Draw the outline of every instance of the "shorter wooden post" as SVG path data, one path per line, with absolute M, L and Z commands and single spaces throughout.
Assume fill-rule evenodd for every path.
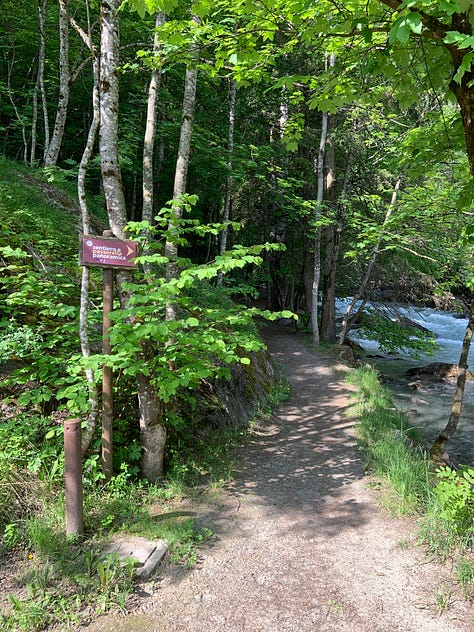
M 69 419 L 64 422 L 64 442 L 65 464 L 65 486 L 66 508 L 66 535 L 83 535 L 83 494 L 82 471 L 81 419 Z

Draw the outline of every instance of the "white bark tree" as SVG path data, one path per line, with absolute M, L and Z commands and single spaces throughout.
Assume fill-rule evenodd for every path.
M 198 45 L 193 42 L 190 48 L 191 59 L 186 69 L 185 76 L 179 145 L 174 177 L 173 198 L 176 202 L 173 207 L 175 218 L 179 220 L 182 215 L 182 207 L 179 200 L 186 192 L 187 176 L 190 158 L 192 135 L 195 107 L 198 71 L 196 63 L 198 52 Z M 178 276 L 178 244 L 167 238 L 165 245 L 165 255 L 168 259 L 166 270 L 166 279 L 170 280 Z M 172 321 L 175 317 L 175 307 L 170 300 L 166 308 L 166 319 Z M 201 21 L 197 16 L 193 16 L 192 21 L 197 24 Z
M 226 180 L 226 184 L 224 204 L 222 216 L 222 222 L 225 224 L 229 222 L 232 202 L 233 168 L 234 137 L 237 87 L 236 80 L 231 79 L 229 89 L 229 116 L 228 139 L 228 145 L 227 149 L 228 157 L 227 164 L 228 172 Z M 219 236 L 219 254 L 223 255 L 227 249 L 228 229 L 226 226 L 221 232 Z M 222 280 L 223 276 L 220 270 L 217 277 L 217 286 L 222 285 Z
M 323 202 L 325 189 L 324 174 L 324 168 L 327 138 L 328 138 L 328 128 L 329 116 L 327 112 L 323 112 L 322 117 L 320 142 L 315 169 L 317 185 L 316 210 L 314 216 L 315 229 L 314 244 L 313 276 L 311 296 L 311 316 L 312 336 L 313 346 L 318 347 L 320 340 L 320 333 L 318 319 L 318 298 L 320 285 L 321 271 L 321 207 Z M 327 60 L 327 67 L 333 67 L 335 63 L 335 54 L 330 54 Z
M 73 26 L 92 54 L 93 81 L 92 106 L 93 115 L 85 147 L 79 165 L 77 187 L 82 220 L 82 231 L 85 236 L 91 233 L 90 216 L 87 202 L 86 189 L 86 177 L 89 164 L 92 155 L 100 121 L 99 76 L 99 61 L 98 52 L 93 44 L 91 30 L 89 12 L 89 2 L 86 0 L 87 18 L 88 25 L 86 33 L 73 19 Z M 89 411 L 86 426 L 82 432 L 82 448 L 84 454 L 90 445 L 98 423 L 99 413 L 99 393 L 93 370 L 85 369 L 89 392 Z M 82 353 L 85 358 L 90 357 L 90 348 L 88 326 L 89 289 L 90 271 L 88 267 L 82 266 L 79 333 Z
M 160 65 L 155 65 L 152 70 L 148 92 L 146 121 L 143 152 L 143 200 L 142 219 L 149 222 L 151 224 L 153 220 L 154 200 L 153 192 L 154 192 L 153 180 L 154 172 L 154 154 L 158 104 L 158 95 L 161 78 L 161 69 Z M 153 47 L 153 53 L 158 53 L 160 46 L 158 40 L 158 30 L 165 22 L 165 15 L 162 11 L 156 14 L 155 25 L 155 31 Z
M 142 190 L 143 196 L 142 219 L 152 225 L 154 217 L 154 176 L 155 172 L 154 165 L 155 141 L 156 135 L 158 104 L 158 96 L 161 79 L 161 67 L 157 61 L 153 61 L 154 65 L 151 75 L 148 92 L 146 120 L 143 151 L 143 179 Z M 153 47 L 153 51 L 156 56 L 160 49 L 160 45 L 158 39 L 158 30 L 165 22 L 165 15 L 162 11 L 156 14 L 155 23 L 155 30 Z M 147 273 L 151 273 L 150 264 L 145 264 L 144 268 Z M 151 233 L 149 230 L 146 235 L 147 239 L 151 239 Z
M 30 166 L 34 166 L 36 159 L 37 133 L 38 109 L 38 93 L 41 97 L 43 116 L 45 140 L 45 148 L 49 143 L 49 124 L 44 81 L 45 55 L 46 45 L 45 29 L 47 5 L 47 0 L 38 0 L 38 20 L 40 36 L 40 42 L 38 52 L 38 60 L 37 77 L 33 93 L 32 106 L 33 106 L 31 139 L 30 154 Z
M 118 149 L 118 117 L 119 95 L 118 71 L 119 59 L 119 24 L 118 11 L 122 0 L 103 0 L 101 4 L 100 99 L 100 122 L 99 145 L 103 186 L 110 226 L 115 236 L 123 238 L 127 217 L 120 169 Z M 147 480 L 154 482 L 163 475 L 163 462 L 166 433 L 165 429 L 161 424 L 161 406 L 155 389 L 148 376 L 141 374 L 137 374 L 137 384 L 142 452 L 142 473 Z M 150 350 L 143 348 L 143 362 Z M 121 299 L 122 305 L 127 299 L 122 293 Z M 127 273 L 123 273 L 122 278 L 126 279 Z
M 47 145 L 45 143 L 44 164 L 46 167 L 56 165 L 58 158 L 66 123 L 67 114 L 70 92 L 69 47 L 69 31 L 68 0 L 58 0 L 59 6 L 59 94 L 54 127 L 50 141 Z
M 323 201 L 324 191 L 324 160 L 327 137 L 328 125 L 328 114 L 323 111 L 322 118 L 321 131 L 319 148 L 315 166 L 315 171 L 317 179 L 317 185 L 316 210 L 314 216 L 315 228 L 314 243 L 313 276 L 311 296 L 311 312 L 312 340 L 315 347 L 319 345 L 320 339 L 318 317 L 318 300 L 321 270 L 321 227 L 319 223 L 321 219 L 321 206 Z

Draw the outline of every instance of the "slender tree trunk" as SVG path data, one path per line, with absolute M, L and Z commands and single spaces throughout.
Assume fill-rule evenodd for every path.
M 86 1 L 86 6 L 88 17 L 88 32 L 81 34 L 82 39 L 87 42 L 93 58 L 93 77 L 94 81 L 92 98 L 93 118 L 89 130 L 85 147 L 78 170 L 78 197 L 81 210 L 83 235 L 90 234 L 90 216 L 87 202 L 85 182 L 88 168 L 99 126 L 100 120 L 99 85 L 99 58 L 92 42 L 89 14 L 89 5 Z M 86 425 L 82 433 L 82 446 L 83 454 L 87 451 L 92 440 L 98 423 L 99 415 L 99 391 L 92 369 L 86 369 L 86 378 L 88 383 L 89 397 L 89 411 Z M 90 271 L 88 267 L 83 266 L 82 271 L 81 288 L 79 333 L 82 355 L 86 358 L 90 356 L 90 348 L 88 326 L 89 289 Z
M 30 165 L 33 166 L 36 159 L 37 133 L 38 107 L 38 94 L 41 94 L 44 109 L 45 92 L 44 83 L 45 49 L 45 27 L 47 4 L 47 0 L 38 0 L 38 20 L 40 36 L 40 41 L 38 53 L 38 59 L 37 78 L 33 94 L 33 111 L 30 156 Z
M 158 95 L 161 77 L 161 67 L 154 67 L 151 74 L 148 92 L 146 121 L 143 151 L 143 197 L 142 220 L 148 222 L 151 227 L 154 217 L 154 153 L 156 132 Z M 156 14 L 155 25 L 155 31 L 153 49 L 155 55 L 159 50 L 159 46 L 157 30 L 165 23 L 165 15 L 162 11 Z M 151 273 L 151 268 L 149 264 L 145 264 L 144 268 L 147 273 Z M 148 240 L 151 239 L 151 231 L 147 231 L 146 236 Z
M 335 303 L 336 295 L 336 278 L 342 228 L 345 212 L 345 201 L 347 196 L 347 192 L 349 177 L 352 165 L 352 155 L 350 151 L 346 163 L 342 187 L 338 201 L 334 201 L 336 208 L 336 213 L 335 222 L 329 226 L 326 235 L 326 252 L 324 272 L 323 293 L 321 320 L 321 336 L 323 340 L 336 341 Z
M 180 199 L 186 192 L 187 174 L 189 165 L 196 96 L 198 69 L 193 63 L 198 54 L 197 45 L 191 44 L 191 64 L 186 68 L 180 134 L 174 180 L 173 195 L 175 202 L 173 209 L 174 216 L 178 220 L 182 218 L 182 208 Z M 165 256 L 169 259 L 166 268 L 166 279 L 170 280 L 178 276 L 178 244 L 168 238 L 165 244 Z M 166 307 L 166 320 L 172 320 L 176 317 L 174 304 L 170 300 Z M 195 15 L 192 20 L 199 23 L 199 18 Z
M 153 220 L 153 200 L 154 153 L 156 130 L 157 115 L 158 93 L 160 85 L 161 73 L 161 67 L 154 67 L 151 74 L 150 82 L 148 91 L 147 110 L 143 152 L 143 202 L 142 219 L 152 224 Z M 156 15 L 155 24 L 155 29 L 159 29 L 165 22 L 165 14 L 160 12 Z M 155 31 L 153 48 L 154 54 L 159 51 L 158 33 Z
M 321 226 L 318 225 L 321 219 L 321 209 L 324 197 L 324 166 L 328 128 L 329 117 L 327 112 L 323 112 L 322 118 L 320 142 L 315 172 L 317 177 L 317 186 L 316 209 L 314 218 L 315 224 L 314 250 L 313 276 L 311 298 L 311 316 L 312 336 L 313 346 L 318 347 L 320 340 L 320 333 L 318 319 L 318 300 L 321 272 Z M 327 63 L 327 67 L 333 67 L 335 62 L 335 58 L 334 54 L 330 54 Z
M 324 185 L 324 159 L 328 125 L 328 115 L 325 111 L 322 116 L 320 143 L 315 169 L 317 180 L 317 196 L 316 200 L 317 204 L 314 217 L 315 225 L 313 267 L 313 273 L 311 295 L 311 312 L 312 340 L 315 347 L 319 345 L 320 339 L 318 317 L 318 300 L 321 271 L 321 228 L 318 224 L 321 218 L 321 206 L 323 201 Z
M 8 97 L 15 114 L 15 116 L 20 126 L 22 131 L 23 149 L 23 161 L 26 165 L 28 161 L 28 145 L 26 133 L 26 127 L 25 122 L 18 109 L 16 105 L 11 87 L 11 79 L 14 68 L 15 61 L 14 50 L 11 60 L 8 65 L 7 82 L 7 91 Z
M 30 156 L 29 164 L 33 168 L 36 157 L 37 133 L 38 111 L 38 94 L 39 90 L 37 81 L 34 88 L 33 92 L 32 101 L 32 112 L 31 133 Z
M 337 258 L 339 247 L 339 235 L 336 222 L 332 221 L 324 230 L 325 254 L 323 269 L 322 296 L 321 316 L 320 335 L 322 340 L 335 341 L 335 285 Z M 336 214 L 336 193 L 335 180 L 336 178 L 335 151 L 333 139 L 331 138 L 330 131 L 333 126 L 333 117 L 330 116 L 328 122 L 328 137 L 326 153 L 326 164 L 325 193 L 330 209 L 331 216 Z
M 103 187 L 110 228 L 117 237 L 124 238 L 124 228 L 127 221 L 125 200 L 120 172 L 118 146 L 118 130 L 119 76 L 118 72 L 119 60 L 119 23 L 117 11 L 120 4 L 119 0 L 104 0 L 101 5 L 101 21 L 102 25 L 101 34 L 100 75 L 100 113 L 99 146 Z
M 226 181 L 226 187 L 224 205 L 222 217 L 222 222 L 225 224 L 229 222 L 231 209 L 232 197 L 233 175 L 233 161 L 234 141 L 235 119 L 237 85 L 235 80 L 231 78 L 229 89 L 229 116 L 228 139 L 228 159 L 227 163 L 228 173 Z M 219 235 L 219 254 L 223 255 L 227 248 L 228 229 L 226 225 Z M 222 272 L 219 270 L 217 278 L 217 286 L 222 285 Z
M 101 46 L 100 69 L 100 123 L 99 146 L 100 150 L 102 179 L 108 215 L 111 229 L 117 237 L 123 238 L 127 218 L 118 155 L 118 107 L 119 101 L 118 78 L 119 50 L 119 28 L 118 9 L 122 0 L 103 0 L 101 4 Z M 137 385 L 140 415 L 140 424 L 142 451 L 142 473 L 150 482 L 154 482 L 163 475 L 163 461 L 166 432 L 161 423 L 160 404 L 156 391 L 148 376 L 140 373 L 137 377 Z M 143 360 L 146 361 L 149 350 L 143 348 Z M 122 305 L 126 298 L 122 295 L 121 299 Z
M 474 302 L 470 308 L 469 318 L 464 337 L 458 368 L 458 374 L 454 397 L 452 405 L 449 419 L 445 427 L 435 440 L 430 450 L 430 456 L 435 462 L 439 460 L 445 449 L 446 444 L 451 438 L 457 429 L 462 409 L 468 365 L 468 357 L 474 330 Z
M 339 344 L 344 344 L 347 335 L 351 326 L 355 320 L 351 315 L 357 302 L 361 299 L 364 293 L 371 276 L 381 245 L 385 227 L 389 221 L 395 207 L 402 179 L 402 175 L 400 173 L 395 184 L 390 203 L 387 209 L 378 240 L 372 251 L 365 273 L 358 290 L 353 297 L 344 314 L 342 322 L 341 331 L 339 337 Z M 359 307 L 357 314 L 362 310 Z
M 69 50 L 69 30 L 68 7 L 68 0 L 58 0 L 59 4 L 59 43 L 60 47 L 59 58 L 59 95 L 55 123 L 52 135 L 44 157 L 44 164 L 46 167 L 56 165 L 58 158 L 64 133 L 66 122 L 70 91 Z

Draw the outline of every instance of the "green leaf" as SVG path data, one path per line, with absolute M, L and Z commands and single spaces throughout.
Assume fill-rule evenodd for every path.
M 474 36 L 461 33 L 457 31 L 448 31 L 443 41 L 446 44 L 456 44 L 460 50 L 468 48 L 474 46 Z
M 416 34 L 421 34 L 423 26 L 421 14 L 415 12 L 411 12 L 408 14 L 399 16 L 394 22 L 390 31 L 389 39 L 389 43 L 392 44 L 398 41 L 406 45 L 412 32 Z
M 453 78 L 456 82 L 460 83 L 465 73 L 470 71 L 473 63 L 474 63 L 474 52 L 469 52 L 464 55 L 462 62 L 456 73 Z

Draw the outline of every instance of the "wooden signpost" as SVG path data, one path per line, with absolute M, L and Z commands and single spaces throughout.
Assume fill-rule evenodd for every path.
M 136 269 L 134 259 L 137 255 L 137 243 L 130 240 L 121 240 L 114 237 L 111 230 L 106 230 L 102 236 L 80 235 L 79 264 L 83 266 L 103 268 L 103 356 L 109 355 L 111 351 L 109 336 L 109 329 L 111 325 L 110 314 L 113 308 L 113 269 Z M 66 483 L 66 522 L 68 535 L 82 534 L 82 459 L 80 435 L 80 419 L 66 420 L 64 428 Z M 110 479 L 113 473 L 112 447 L 113 399 L 113 382 L 112 369 L 104 363 L 102 375 L 102 467 L 106 480 Z
M 111 326 L 110 313 L 113 309 L 113 280 L 114 269 L 137 269 L 133 259 L 137 256 L 137 243 L 133 241 L 117 239 L 110 230 L 105 230 L 102 236 L 81 235 L 79 258 L 80 265 L 91 267 L 103 267 L 103 356 L 110 355 L 111 350 L 108 332 Z M 112 477 L 113 470 L 112 426 L 113 422 L 113 381 L 112 368 L 104 363 L 102 373 L 102 469 L 107 481 Z

